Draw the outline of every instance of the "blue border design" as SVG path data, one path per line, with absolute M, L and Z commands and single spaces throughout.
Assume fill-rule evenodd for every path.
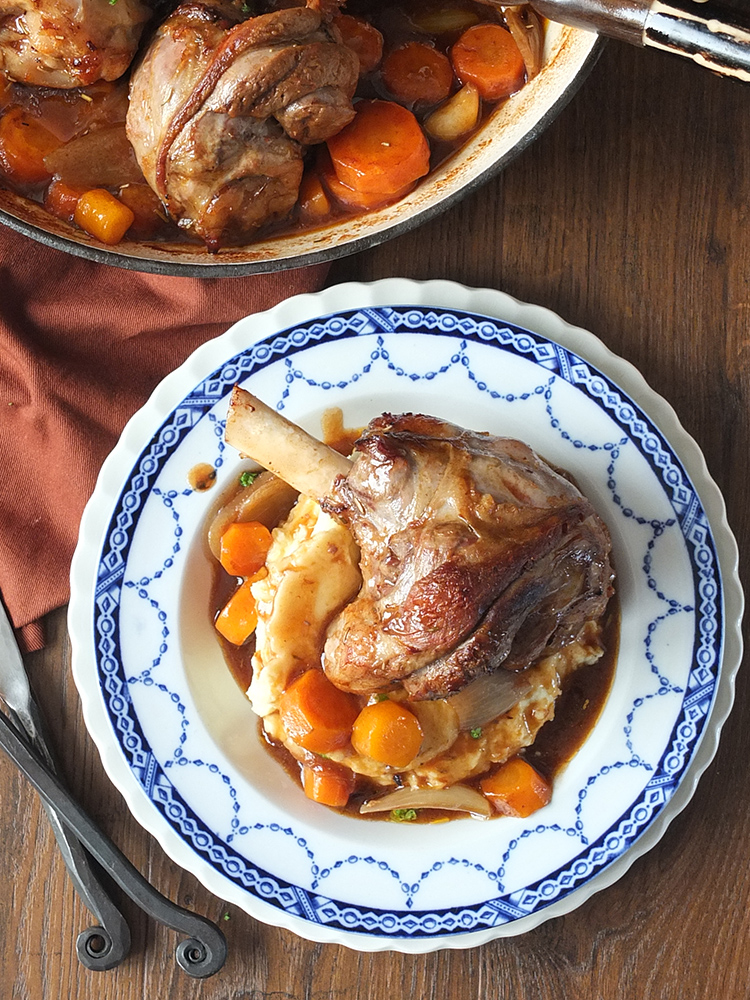
M 93 622 L 99 680 L 106 708 L 122 752 L 145 793 L 173 830 L 223 876 L 271 905 L 307 921 L 354 932 L 391 938 L 444 937 L 493 927 L 528 916 L 579 887 L 627 851 L 669 801 L 697 749 L 715 693 L 722 650 L 722 588 L 716 552 L 707 519 L 686 472 L 654 423 L 603 374 L 559 345 L 519 327 L 461 311 L 406 306 L 367 308 L 334 314 L 283 331 L 237 354 L 205 379 L 169 415 L 141 453 L 116 502 L 99 562 Z M 551 828 L 541 826 L 527 830 L 510 844 L 497 871 L 481 870 L 492 896 L 480 904 L 434 911 L 416 909 L 420 884 L 443 866 L 473 866 L 468 860 L 452 857 L 434 863 L 415 885 L 401 882 L 405 909 L 388 912 L 349 904 L 319 893 L 332 869 L 319 869 L 312 848 L 290 828 L 274 824 L 264 828 L 291 841 L 309 860 L 313 892 L 291 884 L 249 863 L 231 844 L 261 824 L 244 823 L 230 779 L 213 763 L 186 759 L 182 748 L 188 723 L 178 692 L 171 691 L 154 676 L 169 643 L 172 623 L 151 595 L 150 583 L 170 570 L 181 549 L 180 505 L 185 495 L 157 487 L 163 467 L 185 436 L 206 416 L 214 425 L 217 467 L 223 462 L 223 426 L 211 411 L 235 383 L 281 359 L 285 363 L 285 386 L 277 408 L 283 409 L 298 382 L 327 392 L 367 378 L 380 365 L 397 377 L 415 381 L 437 381 L 451 369 L 459 367 L 478 393 L 509 402 L 542 396 L 551 427 L 574 447 L 608 451 L 611 499 L 624 518 L 635 518 L 652 532 L 642 566 L 664 609 L 644 640 L 647 648 L 660 622 L 686 611 L 695 613 L 694 657 L 686 692 L 678 691 L 652 662 L 659 686 L 653 698 L 670 692 L 683 696 L 681 711 L 657 769 L 640 760 L 630 743 L 631 757 L 613 766 L 653 769 L 641 796 L 595 844 L 587 844 L 580 815 L 590 788 L 608 770 L 604 768 L 581 790 L 575 826 L 556 832 L 577 839 L 582 849 L 569 863 L 519 892 L 508 894 L 503 889 L 504 866 L 521 840 Z M 650 521 L 624 505 L 617 488 L 616 467 L 622 449 L 634 446 L 644 456 L 663 486 L 676 514 L 666 522 Z M 190 763 L 217 775 L 232 802 L 231 830 L 223 837 L 211 830 L 186 804 L 168 778 L 168 769 Z M 158 623 L 161 641 L 139 675 L 126 677 L 120 654 L 120 605 L 124 590 L 131 590 L 151 606 Z M 604 410 L 624 432 L 619 439 L 593 445 L 571 436 L 554 413 L 554 388 L 558 379 L 569 383 Z M 149 578 L 128 579 L 128 556 L 148 496 L 158 497 L 171 519 L 174 533 L 171 553 Z M 134 709 L 130 692 L 133 684 L 152 685 L 167 698 L 180 718 L 181 735 L 172 759 L 159 763 L 147 742 Z M 651 561 L 659 538 L 668 530 L 681 531 L 693 569 L 698 608 L 688 607 L 660 592 Z M 535 362 L 542 376 L 537 385 L 516 397 L 502 392 L 472 367 L 471 345 L 487 344 Z M 312 345 L 366 337 L 373 340 L 367 361 L 341 382 L 316 381 L 295 360 Z M 455 351 L 439 367 L 407 372 L 392 358 L 392 337 L 418 333 L 454 339 Z M 378 866 L 400 882 L 400 874 L 378 859 L 353 855 L 335 862 L 334 868 L 359 864 Z M 628 715 L 631 723 L 645 699 L 638 699 Z

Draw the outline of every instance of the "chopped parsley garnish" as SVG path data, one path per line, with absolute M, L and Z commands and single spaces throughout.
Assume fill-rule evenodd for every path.
M 398 808 L 392 810 L 390 816 L 391 820 L 397 822 L 411 822 L 417 819 L 417 811 L 412 808 Z
M 381 693 L 377 695 L 377 702 L 382 702 L 390 699 L 386 693 Z
M 473 739 L 479 739 L 482 735 L 482 727 L 475 727 L 470 730 L 470 734 Z
M 244 487 L 251 486 L 260 473 L 257 471 L 245 471 L 239 476 L 240 485 Z

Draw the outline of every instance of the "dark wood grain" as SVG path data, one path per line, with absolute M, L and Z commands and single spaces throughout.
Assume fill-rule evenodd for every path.
M 172 956 L 177 936 L 149 922 L 125 899 L 122 905 L 134 931 L 134 953 L 119 970 L 99 975 L 79 968 L 74 951 L 75 934 L 89 923 L 59 860 L 35 795 L 7 762 L 0 761 L 0 962 L 3 996 L 13 1000 L 187 1000 L 198 996 L 223 1000 L 390 1000 L 394 997 L 541 1000 L 741 1000 L 750 994 L 750 747 L 747 678 L 739 672 L 736 703 L 716 757 L 687 808 L 672 823 L 662 840 L 615 884 L 574 911 L 523 935 L 472 949 L 417 956 L 366 954 L 306 942 L 285 931 L 259 924 L 205 891 L 190 874 L 179 870 L 135 823 L 117 792 L 109 785 L 81 719 L 79 702 L 70 677 L 64 611 L 50 615 L 50 646 L 27 661 L 65 763 L 66 777 L 79 800 L 149 879 L 170 897 L 220 921 L 230 941 L 225 970 L 208 982 L 193 981 L 177 970 Z M 330 282 L 398 277 L 441 278 L 501 289 L 519 298 L 550 307 L 569 321 L 591 330 L 644 373 L 652 387 L 668 399 L 705 454 L 711 473 L 721 487 L 742 553 L 750 541 L 747 471 L 750 400 L 750 87 L 717 78 L 677 58 L 609 44 L 582 90 L 552 126 L 503 173 L 454 209 L 416 231 L 333 265 Z

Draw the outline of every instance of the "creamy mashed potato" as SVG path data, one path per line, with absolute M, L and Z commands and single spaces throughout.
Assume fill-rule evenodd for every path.
M 316 501 L 302 496 L 284 523 L 273 530 L 273 540 L 266 560 L 267 576 L 252 585 L 252 591 L 257 603 L 256 651 L 252 659 L 253 677 L 247 693 L 255 712 L 265 719 L 278 712 L 281 695 L 293 677 L 306 668 L 319 666 L 326 629 L 339 610 L 355 596 L 361 584 L 359 568 L 359 551 L 348 529 L 321 510 Z

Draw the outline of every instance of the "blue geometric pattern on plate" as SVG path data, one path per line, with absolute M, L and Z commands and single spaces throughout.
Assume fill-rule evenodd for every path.
M 403 306 L 352 310 L 306 323 L 253 345 L 218 368 L 175 408 L 141 454 L 118 499 L 99 563 L 94 620 L 98 673 L 106 707 L 124 756 L 155 808 L 191 847 L 218 871 L 253 895 L 305 920 L 367 934 L 399 937 L 444 936 L 495 926 L 527 916 L 574 890 L 623 854 L 668 803 L 697 748 L 714 696 L 722 649 L 721 579 L 711 532 L 696 492 L 676 455 L 649 418 L 602 373 L 551 340 L 512 325 L 460 311 Z M 216 411 L 234 384 L 281 360 L 286 374 L 275 405 L 283 410 L 301 387 L 324 394 L 373 380 L 384 367 L 393 378 L 439 386 L 448 373 L 461 373 L 470 389 L 492 401 L 522 405 L 533 397 L 542 400 L 549 427 L 573 448 L 605 453 L 609 498 L 616 515 L 636 522 L 645 529 L 641 568 L 663 611 L 649 622 L 641 640 L 655 680 L 655 689 L 632 702 L 623 727 L 625 754 L 592 773 L 579 793 L 575 814 L 569 825 L 534 825 L 512 839 L 493 869 L 452 854 L 432 861 L 416 880 L 406 881 L 382 858 L 347 854 L 321 867 L 309 842 L 288 824 L 265 824 L 264 829 L 303 853 L 311 871 L 308 888 L 292 884 L 257 867 L 235 844 L 259 826 L 244 814 L 232 782 L 216 762 L 186 757 L 190 719 L 182 693 L 159 679 L 159 668 L 177 626 L 152 593 L 153 582 L 167 576 L 182 557 L 181 511 L 194 495 L 188 490 L 161 488 L 160 478 L 170 458 L 186 435 L 206 419 L 213 426 L 215 468 L 224 460 L 223 423 Z M 640 794 L 606 831 L 589 844 L 582 816 L 589 796 L 602 778 L 617 769 L 643 769 L 649 776 Z M 399 883 L 404 907 L 379 910 L 326 896 L 325 883 L 335 869 L 377 866 Z M 216 773 L 232 818 L 226 831 L 211 830 L 186 803 L 169 777 L 172 769 L 187 765 Z M 535 883 L 507 891 L 506 869 L 525 840 L 543 836 L 570 838 L 577 844 L 575 855 Z M 167 513 L 173 532 L 169 554 L 136 578 L 128 574 L 128 558 L 146 498 L 158 498 Z M 621 455 L 635 447 L 660 481 L 671 510 L 669 517 L 652 517 L 624 499 L 617 477 Z M 443 868 L 451 866 L 470 868 L 487 882 L 487 898 L 473 905 L 419 909 L 420 889 Z M 120 608 L 126 589 L 150 606 L 158 624 L 142 655 L 143 671 L 126 676 L 120 645 Z M 147 685 L 164 695 L 177 738 L 170 757 L 157 757 L 143 734 L 130 691 L 135 684 Z M 567 383 L 604 410 L 619 431 L 612 440 L 587 441 L 580 428 L 570 428 L 556 410 L 559 384 Z M 642 760 L 634 731 L 646 703 L 668 695 L 680 697 L 681 705 L 660 761 Z M 654 651 L 654 639 L 665 621 L 680 615 L 693 622 L 693 658 L 685 686 L 676 685 Z M 659 546 L 663 537 L 680 535 L 693 573 L 695 607 L 660 589 Z M 475 357 L 476 345 L 487 345 L 534 362 L 537 380 L 513 392 L 504 385 L 499 365 L 487 374 Z M 352 350 L 352 367 L 347 376 L 330 383 L 308 368 L 305 353 L 310 346 L 351 340 L 366 350 Z M 425 352 L 422 368 L 399 363 L 399 339 L 414 334 L 436 337 L 434 354 Z

